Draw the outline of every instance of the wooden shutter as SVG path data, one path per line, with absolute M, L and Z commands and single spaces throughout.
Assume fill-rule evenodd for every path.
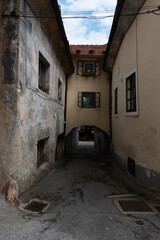
M 82 92 L 78 92 L 78 107 L 82 107 Z
M 96 92 L 95 95 L 95 107 L 100 107 L 100 92 Z
M 95 64 L 95 68 L 96 72 L 95 70 L 96 76 L 100 76 L 101 74 L 101 61 L 96 61 Z
M 77 61 L 77 75 L 78 75 L 82 76 L 83 68 L 83 62 L 81 61 Z

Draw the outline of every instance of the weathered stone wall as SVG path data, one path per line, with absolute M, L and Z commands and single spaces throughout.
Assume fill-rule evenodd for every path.
M 24 191 L 37 181 L 54 166 L 55 158 L 55 152 L 58 135 L 63 132 L 64 108 L 65 77 L 64 73 L 50 43 L 47 38 L 44 29 L 41 25 L 41 20 L 37 20 L 36 18 L 21 18 L 20 25 L 20 30 L 19 34 L 20 40 L 19 44 L 20 48 L 19 57 L 19 79 L 18 102 L 18 147 L 19 163 L 15 170 L 17 170 L 20 184 L 20 192 Z M 47 94 L 38 88 L 39 55 L 39 51 L 42 54 L 49 64 L 49 94 Z M 46 145 L 46 162 L 42 164 L 38 169 L 37 166 L 37 141 L 45 138 L 49 138 Z M 33 14 L 31 7 L 23 0 L 21 0 L 21 11 L 24 15 L 26 12 Z M 58 101 L 58 78 L 62 81 L 63 94 L 61 103 Z
M 11 173 L 12 166 L 17 164 L 17 158 L 18 160 L 17 151 L 17 97 L 18 67 L 18 61 L 19 23 L 19 19 L 13 16 L 6 16 L 12 13 L 16 12 L 19 6 L 19 0 L 4 0 L 0 2 L 0 14 L 2 17 L 0 20 L 0 66 L 1 64 L 0 73 L 0 192 L 4 190 L 8 180 Z

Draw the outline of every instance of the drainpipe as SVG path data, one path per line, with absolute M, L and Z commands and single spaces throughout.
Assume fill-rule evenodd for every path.
M 68 78 L 72 73 L 73 75 L 74 69 L 75 68 L 73 68 L 71 73 L 67 74 L 66 77 L 66 81 L 65 96 L 65 102 L 64 117 L 64 139 L 66 135 L 66 117 L 67 103 L 67 96 L 68 82 Z
M 108 73 L 109 77 L 109 116 L 110 130 L 110 144 L 112 140 L 112 72 L 110 72 L 106 70 L 105 69 L 103 66 L 103 70 Z
M 109 109 L 110 123 L 110 142 L 112 139 L 112 72 L 110 72 L 109 83 Z

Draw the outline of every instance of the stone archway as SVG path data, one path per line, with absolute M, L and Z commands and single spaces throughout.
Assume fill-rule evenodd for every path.
M 80 142 L 84 142 L 83 146 L 84 145 L 88 143 L 86 142 L 93 141 L 93 149 L 97 151 L 97 152 L 104 153 L 108 151 L 109 151 L 110 141 L 109 135 L 99 128 L 98 128 L 95 126 L 78 126 L 80 127 L 73 128 L 66 137 L 65 140 L 65 149 L 66 153 L 69 153 L 73 151 L 78 147 Z

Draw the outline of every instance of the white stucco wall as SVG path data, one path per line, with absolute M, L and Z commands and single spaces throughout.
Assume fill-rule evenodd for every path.
M 159 28 L 160 24 L 160 18 L 152 14 L 147 14 L 145 15 L 139 15 L 133 23 L 126 35 L 123 41 L 116 59 L 113 70 L 112 88 L 113 104 L 113 113 L 112 117 L 113 129 L 113 148 L 116 154 L 126 159 L 129 157 L 134 159 L 139 166 L 160 172 L 160 150 L 159 146 L 160 136 L 160 129 L 159 124 L 160 120 L 159 105 L 160 80 L 159 82 L 160 70 L 160 59 L 159 36 L 160 32 Z M 126 116 L 125 111 L 125 76 L 135 69 L 137 72 L 138 94 L 138 106 L 139 110 L 137 116 Z M 118 116 L 114 116 L 114 89 L 118 86 Z M 160 1 L 154 0 L 147 0 L 144 6 L 158 5 Z

